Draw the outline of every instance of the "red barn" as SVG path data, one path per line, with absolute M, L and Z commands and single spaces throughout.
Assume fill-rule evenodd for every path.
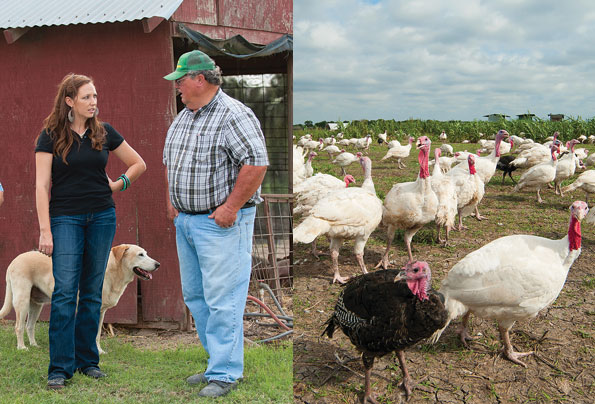
M 147 171 L 128 191 L 115 195 L 118 223 L 114 244 L 132 243 L 141 245 L 162 264 L 152 281 L 130 284 L 118 306 L 107 313 L 106 321 L 157 327 L 177 328 L 187 325 L 186 309 L 182 300 L 173 224 L 166 219 L 166 194 L 162 151 L 167 129 L 181 106 L 177 103 L 173 84 L 161 78 L 173 70 L 179 54 L 198 48 L 211 55 L 222 68 L 225 78 L 224 90 L 253 108 L 263 125 L 271 160 L 263 192 L 285 194 L 289 192 L 288 161 L 290 154 L 292 95 L 292 0 L 128 0 L 93 2 L 54 0 L 22 0 L 18 2 L 4 2 L 0 23 L 5 38 L 0 38 L 0 85 L 4 155 L 0 167 L 0 181 L 4 188 L 5 201 L 0 211 L 0 296 L 4 296 L 6 267 L 17 254 L 37 248 L 39 234 L 35 203 L 35 174 L 34 141 L 50 111 L 59 82 L 69 71 L 93 77 L 96 86 L 101 119 L 112 124 L 141 155 L 147 163 Z M 112 156 L 108 165 L 108 174 L 116 179 L 125 166 Z

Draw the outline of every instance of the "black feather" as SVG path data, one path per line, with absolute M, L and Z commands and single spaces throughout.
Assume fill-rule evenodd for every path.
M 411 292 L 404 279 L 394 281 L 402 271 L 392 269 L 372 272 L 352 279 L 345 287 L 338 299 L 334 313 L 328 321 L 324 332 L 331 338 L 335 327 L 339 327 L 357 348 L 374 356 L 379 357 L 396 350 L 401 350 L 430 336 L 437 330 L 446 324 L 447 314 L 444 305 L 444 297 L 434 290 L 429 291 L 427 300 L 422 301 Z

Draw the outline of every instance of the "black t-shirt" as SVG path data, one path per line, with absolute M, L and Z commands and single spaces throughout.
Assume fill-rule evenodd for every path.
M 73 215 L 98 212 L 115 206 L 105 170 L 107 164 L 109 151 L 116 149 L 125 139 L 107 123 L 102 123 L 107 133 L 105 142 L 101 151 L 93 149 L 91 139 L 87 136 L 89 128 L 81 140 L 77 134 L 73 133 L 75 140 L 66 158 L 67 164 L 63 163 L 62 156 L 54 156 L 52 161 L 51 186 L 51 196 L 49 206 L 50 216 Z M 43 130 L 36 145 L 35 152 L 42 152 L 53 153 L 53 139 Z

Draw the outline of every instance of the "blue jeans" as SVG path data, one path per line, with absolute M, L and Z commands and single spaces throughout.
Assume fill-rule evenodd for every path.
M 100 212 L 94 213 L 51 217 L 51 228 L 54 246 L 52 258 L 55 287 L 52 295 L 49 334 L 50 363 L 48 370 L 48 379 L 59 377 L 70 379 L 76 369 L 98 368 L 99 356 L 95 339 L 98 331 L 104 275 L 116 227 L 116 217 L 114 207 Z
M 243 376 L 243 317 L 250 279 L 252 240 L 256 207 L 239 209 L 235 224 L 229 228 L 222 228 L 206 215 L 193 215 L 180 213 L 174 222 L 176 227 L 176 238 L 184 300 L 194 318 L 199 338 L 209 357 L 208 364 L 205 375 L 208 380 L 217 380 L 232 383 Z

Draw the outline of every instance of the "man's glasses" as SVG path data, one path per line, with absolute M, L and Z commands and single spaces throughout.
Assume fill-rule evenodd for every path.
M 188 75 L 185 75 L 180 78 L 175 80 L 176 85 L 179 86 L 180 86 L 185 79 L 188 78 Z

